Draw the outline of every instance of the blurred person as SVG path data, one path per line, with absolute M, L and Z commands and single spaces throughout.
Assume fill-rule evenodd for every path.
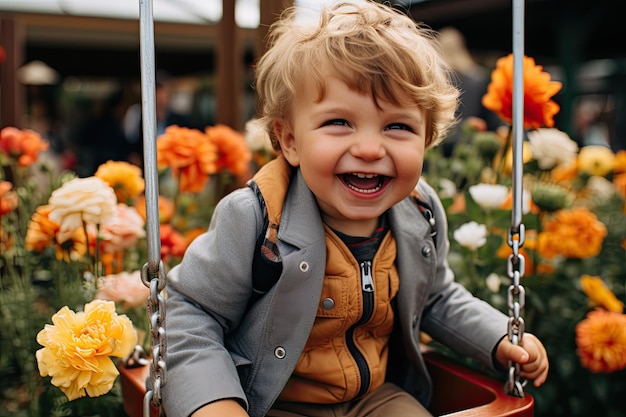
M 123 115 L 122 100 L 123 94 L 121 90 L 117 89 L 105 97 L 94 100 L 90 114 L 82 125 L 76 130 L 74 142 L 77 147 L 76 155 L 78 159 L 76 169 L 77 173 L 81 176 L 89 176 L 94 174 L 98 166 L 110 160 L 121 161 L 126 160 L 129 154 L 129 146 L 124 133 L 122 123 Z
M 483 106 L 481 99 L 486 93 L 490 78 L 489 70 L 475 62 L 466 46 L 464 35 L 458 29 L 451 27 L 444 27 L 438 31 L 438 38 L 444 53 L 444 57 L 455 73 L 454 81 L 461 94 L 456 116 L 459 121 L 459 125 L 451 131 L 449 135 L 441 144 L 446 155 L 450 155 L 455 145 L 461 138 L 460 127 L 463 121 L 471 117 L 477 117 L 484 121 L 488 130 L 493 130 L 502 124 L 497 116 Z
M 196 127 L 192 119 L 189 115 L 184 114 L 174 111 L 171 106 L 172 98 L 172 93 L 171 76 L 166 72 L 162 70 L 158 70 L 155 75 L 155 99 L 156 133 L 157 137 L 164 133 L 167 126 L 173 125 L 177 125 L 181 127 Z M 141 103 L 137 103 L 130 106 L 126 112 L 123 122 L 124 133 L 130 149 L 128 156 L 128 161 L 139 166 L 143 166 L 143 136 L 142 113 Z

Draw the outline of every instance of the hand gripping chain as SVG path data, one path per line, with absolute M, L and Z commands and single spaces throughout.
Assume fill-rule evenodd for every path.
M 525 269 L 525 257 L 518 252 L 524 242 L 524 226 L 521 224 L 517 235 L 513 235 L 513 230 L 509 231 L 508 244 L 512 247 L 513 254 L 509 256 L 507 267 L 508 276 L 512 279 L 512 283 L 508 289 L 507 302 L 509 314 L 508 329 L 508 336 L 510 341 L 515 345 L 521 344 L 524 333 L 524 319 L 520 316 L 520 312 L 524 309 L 525 303 L 525 288 L 519 283 Z M 524 397 L 524 387 L 528 381 L 520 377 L 520 364 L 509 361 L 509 366 L 508 379 L 505 385 L 505 390 L 510 394 L 519 397 Z
M 509 311 L 508 332 L 509 340 L 515 345 L 521 345 L 524 332 L 524 321 L 520 314 L 525 305 L 525 291 L 520 281 L 525 269 L 524 257 L 518 252 L 524 243 L 524 236 L 525 228 L 522 222 L 522 190 L 523 168 L 522 149 L 524 133 L 524 75 L 523 71 L 524 45 L 524 0 L 513 0 L 513 87 L 512 120 L 512 154 L 513 158 L 512 169 L 512 194 L 513 200 L 511 216 L 511 226 L 508 236 L 508 244 L 512 249 L 512 255 L 508 258 L 507 271 L 512 283 L 508 290 L 507 302 Z M 524 398 L 524 388 L 526 381 L 520 377 L 520 364 L 510 361 L 508 380 L 505 384 L 505 389 L 508 394 Z

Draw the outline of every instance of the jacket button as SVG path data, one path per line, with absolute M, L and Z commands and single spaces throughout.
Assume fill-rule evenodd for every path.
M 279 359 L 283 359 L 286 355 L 286 350 L 281 346 L 275 348 L 274 353 L 275 357 Z
M 330 310 L 334 308 L 335 303 L 333 299 L 329 297 L 328 298 L 324 298 L 322 301 L 322 307 L 326 310 Z
M 431 250 L 430 246 L 424 246 L 421 251 L 422 255 L 426 257 L 429 257 L 430 255 L 432 250 Z
M 302 272 L 307 272 L 309 269 L 309 265 L 306 261 L 302 261 L 301 263 L 300 261 L 299 267 Z

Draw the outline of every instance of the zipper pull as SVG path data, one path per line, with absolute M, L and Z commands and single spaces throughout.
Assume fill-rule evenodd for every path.
M 373 292 L 374 288 L 371 267 L 371 261 L 365 261 L 360 264 L 361 273 L 362 289 L 365 292 Z

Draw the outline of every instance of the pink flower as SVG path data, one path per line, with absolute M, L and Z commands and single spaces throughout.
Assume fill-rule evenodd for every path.
M 142 282 L 139 269 L 131 273 L 127 272 L 123 272 L 118 274 L 104 276 L 98 279 L 98 290 L 95 296 L 96 299 L 102 299 L 121 303 L 122 308 L 145 307 L 148 298 L 150 294 L 150 290 Z
M 145 223 L 143 219 L 136 209 L 120 202 L 116 207 L 114 215 L 111 221 L 101 226 L 100 231 L 100 248 L 105 253 L 113 253 L 127 249 L 135 245 L 138 239 L 145 236 Z M 90 232 L 95 232 L 95 225 L 90 227 Z

